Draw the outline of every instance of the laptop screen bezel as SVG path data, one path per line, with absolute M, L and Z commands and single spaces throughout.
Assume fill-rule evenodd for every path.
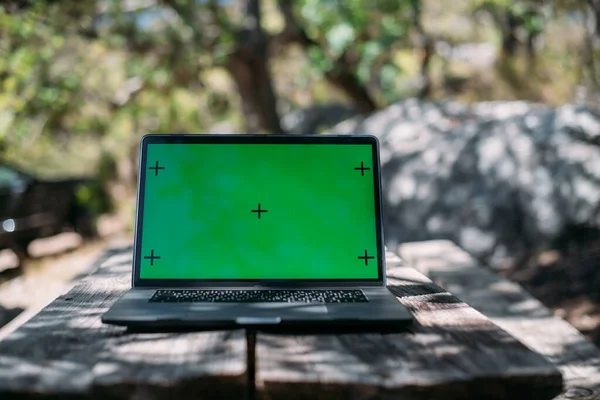
M 142 137 L 140 145 L 136 208 L 135 237 L 133 253 L 132 286 L 137 287 L 275 287 L 279 286 L 290 287 L 318 287 L 369 286 L 385 286 L 385 251 L 383 237 L 382 213 L 381 172 L 379 154 L 379 142 L 375 136 L 364 135 L 241 135 L 225 134 L 221 135 L 201 134 L 194 135 L 172 134 L 167 135 L 152 134 Z M 375 216 L 378 266 L 378 277 L 370 279 L 203 279 L 144 279 L 140 278 L 141 258 L 141 246 L 144 200 L 144 185 L 147 171 L 146 160 L 148 145 L 154 144 L 259 144 L 367 144 L 371 146 L 373 156 Z

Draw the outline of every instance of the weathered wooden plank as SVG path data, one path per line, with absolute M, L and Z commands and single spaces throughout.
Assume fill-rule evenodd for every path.
M 196 333 L 162 334 L 157 333 L 125 334 L 124 328 L 102 325 L 100 317 L 124 290 L 129 289 L 131 272 L 131 248 L 111 251 L 100 263 L 100 267 L 66 294 L 57 299 L 0 343 L 0 398 L 10 395 L 63 398 L 68 396 L 105 399 L 110 397 L 154 399 L 183 397 L 198 398 L 243 398 L 247 395 L 246 340 L 243 330 Z
M 521 286 L 500 277 L 488 269 L 481 267 L 479 263 L 467 253 L 449 241 L 431 241 L 405 244 L 399 247 L 399 252 L 404 261 L 487 316 L 495 323 L 526 345 L 547 358 L 561 370 L 565 384 L 565 391 L 555 399 L 600 399 L 600 350 L 591 343 L 572 326 L 561 318 L 556 317 L 542 304 L 525 291 Z
M 258 333 L 256 341 L 256 377 L 257 393 L 260 399 L 341 398 L 348 399 L 371 398 L 434 399 L 547 399 L 561 392 L 562 382 L 559 372 L 539 355 L 531 351 L 479 313 L 411 268 L 398 266 L 398 260 L 390 257 L 388 265 L 388 285 L 404 305 L 413 312 L 418 323 L 413 328 L 411 333 L 387 334 L 301 335 L 289 336 Z

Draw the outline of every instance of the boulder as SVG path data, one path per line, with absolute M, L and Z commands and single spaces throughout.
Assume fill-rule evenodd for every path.
M 430 102 L 408 99 L 394 104 L 365 119 L 356 117 L 335 126 L 329 133 L 364 133 L 376 135 L 380 139 L 384 198 L 385 242 L 392 248 L 403 242 L 433 239 L 450 239 L 479 259 L 494 267 L 506 267 L 538 250 L 549 248 L 557 238 L 573 227 L 600 228 L 600 111 L 583 106 L 569 105 L 554 109 L 543 105 L 518 101 L 512 102 L 488 102 L 469 105 L 453 102 Z

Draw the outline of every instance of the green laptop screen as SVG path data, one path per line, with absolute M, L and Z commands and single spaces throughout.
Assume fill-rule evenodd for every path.
M 368 144 L 174 144 L 147 144 L 144 183 L 141 187 L 141 247 L 139 254 L 140 279 L 376 279 L 378 275 L 377 235 L 372 145 Z

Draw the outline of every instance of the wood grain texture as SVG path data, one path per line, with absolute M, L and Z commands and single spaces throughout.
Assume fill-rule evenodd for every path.
M 129 334 L 122 328 L 101 324 L 100 317 L 122 292 L 130 288 L 131 266 L 131 248 L 110 250 L 98 263 L 98 269 L 84 279 L 70 291 L 57 299 L 0 343 L 0 399 L 13 397 L 60 398 L 64 397 L 157 399 L 168 398 L 244 398 L 247 393 L 246 354 L 245 332 L 241 330 L 197 333 L 155 333 Z
M 544 356 L 561 370 L 565 383 L 564 391 L 556 400 L 576 399 L 589 400 L 600 400 L 600 350 L 563 319 L 553 316 L 551 312 L 519 285 L 502 278 L 480 264 L 467 253 L 449 241 L 432 241 L 405 244 L 399 247 L 399 252 L 404 261 L 487 316 L 495 323 L 526 345 Z
M 360 399 L 364 398 L 439 399 L 549 399 L 561 392 L 562 384 L 560 373 L 541 356 L 531 351 L 479 313 L 411 268 L 401 266 L 400 259 L 388 255 L 388 285 L 401 302 L 413 312 L 417 321 L 411 333 L 387 334 L 301 335 L 258 334 L 256 340 L 256 391 L 260 399 Z

